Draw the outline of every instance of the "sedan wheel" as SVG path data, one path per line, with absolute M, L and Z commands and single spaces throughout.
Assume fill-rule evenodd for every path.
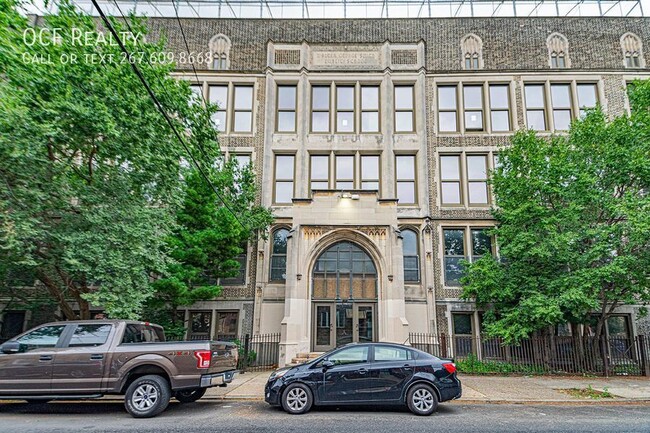
M 284 391 L 282 399 L 282 406 L 285 411 L 291 414 L 303 414 L 310 410 L 313 403 L 313 398 L 310 390 L 306 385 L 300 384 L 292 384 Z
M 436 393 L 430 386 L 423 384 L 415 384 L 409 391 L 407 397 L 407 403 L 410 410 L 417 415 L 429 415 L 436 411 L 438 405 L 438 401 Z

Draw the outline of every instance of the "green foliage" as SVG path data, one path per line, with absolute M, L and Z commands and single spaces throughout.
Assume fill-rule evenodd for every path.
M 88 317 L 91 304 L 104 307 L 112 318 L 137 318 L 158 289 L 150 282 L 159 276 L 170 276 L 159 284 L 172 292 L 197 280 L 190 275 L 201 261 L 220 262 L 225 274 L 230 271 L 241 238 L 254 235 L 270 219 L 267 212 L 251 205 L 255 190 L 243 190 L 230 182 L 234 174 L 215 168 L 219 153 L 215 132 L 209 120 L 216 106 L 204 107 L 195 100 L 187 82 L 170 77 L 174 64 L 139 62 L 139 67 L 188 145 L 190 152 L 233 203 L 233 209 L 251 222 L 246 233 L 232 233 L 232 217 L 208 193 L 213 212 L 206 221 L 192 221 L 189 195 L 205 193 L 199 190 L 200 179 L 182 161 L 190 157 L 154 105 L 147 92 L 116 45 L 75 43 L 73 31 L 98 33 L 96 21 L 64 1 L 59 4 L 58 14 L 45 16 L 34 29 L 17 11 L 20 0 L 0 0 L 0 264 L 0 293 L 11 298 L 20 288 L 4 277 L 25 270 L 36 278 L 69 319 L 78 315 Z M 127 49 L 147 55 L 166 51 L 163 40 L 143 42 L 146 29 L 144 20 L 131 17 L 131 29 L 142 36 L 137 39 L 124 38 Z M 24 31 L 59 28 L 58 43 L 28 45 L 24 42 Z M 181 302 L 215 295 L 213 290 L 199 288 Z M 218 242 L 213 242 L 218 235 L 206 228 L 212 223 L 225 232 Z M 118 32 L 128 31 L 119 20 L 113 21 Z M 99 55 L 112 56 L 111 60 L 98 61 Z M 76 56 L 79 62 L 61 61 Z
M 510 363 L 500 361 L 484 360 L 479 360 L 474 354 L 470 354 L 464 359 L 456 360 L 455 364 L 459 372 L 470 374 L 510 374 L 514 373 L 534 375 L 535 374 L 544 374 L 543 368 L 533 365 L 525 364 L 517 365 Z
M 600 109 L 592 110 L 584 119 L 574 122 L 567 136 L 539 137 L 530 131 L 516 133 L 511 145 L 500 150 L 500 165 L 491 176 L 497 206 L 492 210 L 498 226 L 492 231 L 499 243 L 501 259 L 485 257 L 470 265 L 463 281 L 464 297 L 487 309 L 484 324 L 488 335 L 503 337 L 506 342 L 518 341 L 534 332 L 562 322 L 587 323 L 592 312 L 598 314 L 597 336 L 601 331 L 606 318 L 621 304 L 646 304 L 650 297 L 650 81 L 635 82 L 630 97 L 632 113 L 609 120 Z

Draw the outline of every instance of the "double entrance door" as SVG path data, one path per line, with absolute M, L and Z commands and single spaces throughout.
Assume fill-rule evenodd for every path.
M 375 341 L 375 326 L 376 304 L 372 303 L 315 303 L 313 314 L 314 319 L 313 338 L 313 351 L 327 351 L 352 342 L 370 342 Z

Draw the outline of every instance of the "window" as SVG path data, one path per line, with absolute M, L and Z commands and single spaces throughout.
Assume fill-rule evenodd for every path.
M 272 238 L 273 240 L 271 262 L 270 280 L 276 282 L 284 282 L 286 279 L 286 269 L 287 247 L 287 238 L 290 231 L 284 227 L 275 231 Z
M 538 131 L 543 131 L 547 130 L 546 122 L 546 118 L 544 90 L 544 84 L 527 84 L 525 87 L 525 97 L 527 122 L 528 128 Z
M 287 86 L 283 85 L 278 87 L 278 100 L 277 123 L 277 132 L 296 132 L 296 122 L 297 86 Z
M 230 157 L 234 159 L 236 164 L 239 169 L 243 169 L 248 167 L 250 165 L 251 161 L 251 155 L 249 154 L 231 154 L 231 156 Z
M 452 320 L 454 337 L 453 342 L 455 354 L 456 357 L 467 356 L 473 352 L 472 348 L 474 347 L 473 340 L 473 314 L 463 313 L 452 313 Z
M 642 43 L 640 38 L 636 35 L 632 33 L 626 33 L 621 38 L 621 47 L 623 54 L 625 68 L 642 68 L 645 64 L 642 52 Z
M 404 282 L 419 282 L 420 280 L 418 244 L 418 237 L 416 232 L 412 230 L 407 229 L 402 231 L 403 245 L 403 256 L 404 278 Z
M 379 132 L 379 86 L 361 86 L 361 132 Z
M 53 326 L 47 326 L 41 327 L 23 336 L 16 340 L 20 345 L 20 352 L 28 352 L 34 350 L 45 348 L 54 348 L 57 344 L 62 333 L 66 325 L 55 325 Z
M 1 343 L 23 332 L 24 325 L 25 319 L 25 311 L 5 311 L 0 322 L 0 343 Z
M 549 54 L 549 59 L 550 67 L 554 69 L 561 69 L 569 67 L 568 50 L 568 42 L 565 36 L 558 33 L 552 33 L 547 40 L 547 46 Z
M 570 84 L 551 84 L 551 97 L 553 117 L 553 121 L 555 130 L 567 130 L 569 129 L 572 117 L 571 108 L 571 97 Z
M 190 84 L 190 89 L 193 95 L 192 95 L 191 99 L 192 103 L 199 103 L 202 101 L 203 97 L 203 85 L 201 84 Z
M 212 119 L 213 123 L 218 131 L 222 132 L 226 132 L 228 103 L 228 85 L 216 85 L 214 86 L 209 86 L 209 102 L 217 105 L 218 109 L 216 113 L 213 114 Z
M 438 86 L 439 128 L 440 132 L 458 132 L 457 109 L 457 86 L 453 86 Z
M 509 85 L 489 85 L 490 109 L 491 128 L 493 132 L 510 131 L 510 117 L 509 94 Z
M 107 340 L 113 325 L 103 324 L 98 324 L 96 325 L 78 325 L 70 340 L 69 347 L 91 347 L 103 345 Z
M 465 131 L 483 131 L 484 127 L 483 120 L 483 86 L 463 86 L 464 104 L 464 111 Z
M 476 204 L 488 204 L 487 170 L 487 155 L 468 155 L 467 160 L 468 197 L 469 205 Z
M 221 33 L 211 38 L 209 44 L 210 52 L 212 56 L 212 61 L 210 66 L 215 70 L 224 70 L 229 69 L 229 54 L 231 46 L 231 42 L 229 38 Z
M 253 98 L 253 86 L 234 86 L 234 113 L 233 132 L 252 132 L 252 120 Z
M 274 203 L 291 203 L 292 201 L 294 190 L 294 155 L 276 155 L 275 160 L 275 189 Z
M 364 363 L 368 361 L 368 346 L 361 346 L 357 347 L 353 347 L 344 349 L 329 356 L 327 359 L 332 362 L 336 365 L 344 365 L 349 364 Z
M 441 188 L 441 198 L 442 204 L 453 205 L 462 204 L 461 187 L 460 162 L 460 157 L 456 155 L 452 155 L 448 156 L 440 156 Z
M 375 346 L 374 351 L 374 362 L 391 361 L 404 361 L 412 359 L 411 352 L 408 350 L 403 348 L 388 346 Z
M 165 342 L 164 330 L 160 327 L 142 324 L 127 324 L 121 344 L 139 343 L 148 342 Z
M 311 190 L 324 189 L 329 189 L 329 155 L 312 155 L 310 158 L 310 167 L 311 173 L 310 178 Z
M 414 109 L 414 86 L 410 85 L 408 86 L 395 86 L 395 132 L 415 132 Z
M 473 334 L 472 314 L 462 313 L 452 313 L 454 335 L 463 335 L 472 336 Z
M 342 155 L 337 155 L 335 158 L 335 176 L 336 182 L 334 187 L 338 190 L 349 190 L 354 189 L 354 156 Z
M 472 253 L 472 262 L 479 259 L 481 257 L 486 254 L 492 255 L 493 252 L 492 247 L 492 237 L 488 235 L 487 229 L 471 229 Z
M 445 286 L 460 286 L 460 279 L 463 275 L 463 271 L 461 261 L 465 259 L 464 229 L 443 229 L 444 241 L 444 268 Z
M 401 155 L 396 157 L 396 189 L 398 201 L 399 204 L 416 204 L 416 191 L 415 168 L 415 155 Z
M 464 60 L 464 69 L 469 70 L 477 70 L 482 68 L 482 41 L 476 34 L 471 34 L 464 37 L 461 42 L 461 47 Z
M 330 86 L 314 86 L 312 89 L 312 113 L 311 132 L 330 132 Z
M 223 278 L 220 281 L 222 285 L 227 286 L 244 285 L 246 281 L 246 277 L 247 255 L 248 246 L 245 241 L 240 247 L 241 251 L 234 259 L 239 265 L 237 270 L 237 274 L 231 277 Z
M 578 99 L 579 113 L 581 117 L 585 115 L 586 110 L 595 108 L 598 102 L 597 93 L 597 88 L 596 84 L 590 83 L 578 83 L 576 86 L 576 90 Z
M 217 333 L 216 338 L 220 341 L 232 341 L 237 339 L 238 325 L 238 312 L 217 312 L 216 333 Z
M 336 132 L 354 132 L 355 128 L 354 116 L 355 98 L 355 88 L 352 86 L 336 86 Z
M 212 316 L 212 312 L 190 312 L 190 339 L 194 340 L 199 339 L 210 339 L 210 333 Z
M 361 189 L 366 190 L 375 190 L 379 191 L 380 187 L 379 164 L 379 156 L 373 155 L 361 155 Z

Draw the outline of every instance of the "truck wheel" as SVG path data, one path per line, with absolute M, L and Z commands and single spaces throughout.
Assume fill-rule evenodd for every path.
M 415 384 L 409 391 L 407 395 L 407 403 L 409 408 L 414 414 L 426 416 L 431 414 L 437 410 L 438 400 L 436 393 L 431 387 L 425 384 Z
M 169 403 L 171 396 L 170 387 L 168 383 L 163 377 L 156 375 L 148 375 L 137 378 L 128 388 L 125 395 L 125 408 L 134 418 L 148 418 L 156 416 L 165 410 Z
M 305 385 L 298 382 L 287 387 L 283 393 L 281 402 L 284 410 L 290 414 L 303 414 L 309 411 L 313 403 L 313 397 L 310 389 Z
M 196 401 L 203 397 L 206 392 L 207 388 L 197 388 L 193 389 L 180 391 L 176 391 L 175 396 L 176 400 L 182 403 L 191 403 Z

